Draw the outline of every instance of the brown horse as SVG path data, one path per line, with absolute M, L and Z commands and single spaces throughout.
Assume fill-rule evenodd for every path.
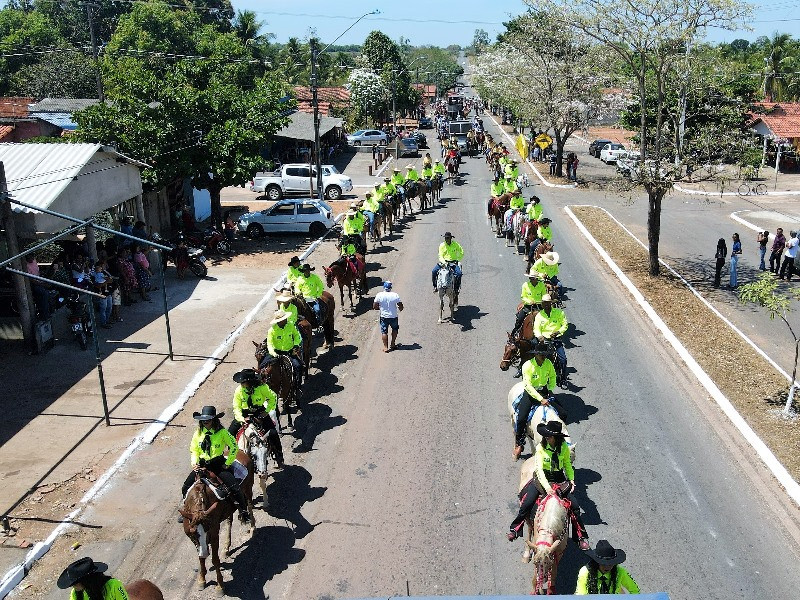
M 531 243 L 537 238 L 538 226 L 538 221 L 534 220 L 527 220 L 523 225 L 523 232 L 525 256 L 527 257 L 529 253 Z
M 293 427 L 292 408 L 299 406 L 299 390 L 295 388 L 291 360 L 283 354 L 262 367 L 262 362 L 267 356 L 265 343 L 259 344 L 253 342 L 256 347 L 255 355 L 259 365 L 258 372 L 261 378 L 276 394 L 280 401 L 280 405 L 276 407 L 278 426 L 280 430 L 280 413 L 287 414 L 288 427 Z
M 127 593 L 129 600 L 164 600 L 164 596 L 159 588 L 149 580 L 140 580 L 142 579 L 129 583 L 131 584 L 126 584 L 125 589 Z
M 355 311 L 352 294 L 353 288 L 355 288 L 358 301 L 368 290 L 367 281 L 365 271 L 365 264 L 363 256 L 356 254 L 356 258 L 360 264 L 360 268 L 358 273 L 354 273 L 353 269 L 343 261 L 339 260 L 335 261 L 328 267 L 324 268 L 326 279 L 326 284 L 330 289 L 333 285 L 334 281 L 338 282 L 341 303 L 344 305 L 344 287 L 347 286 L 351 312 Z
M 334 297 L 327 291 L 323 291 L 322 295 L 318 300 L 324 307 L 323 323 L 317 323 L 317 319 L 312 307 L 301 297 L 295 296 L 292 302 L 298 309 L 298 315 L 309 322 L 313 328 L 322 326 L 324 332 L 325 340 L 322 348 L 326 350 L 334 345 L 334 339 L 335 329 L 334 325 L 335 301 Z
M 534 310 L 526 316 L 520 329 L 515 335 L 508 333 L 508 338 L 504 348 L 503 354 L 500 364 L 501 371 L 507 371 L 511 365 L 516 363 L 520 366 L 533 357 L 532 351 L 533 345 L 533 325 L 535 317 L 538 311 Z M 521 304 L 517 309 L 519 312 Z
M 206 558 L 211 555 L 213 567 L 216 571 L 216 576 L 219 593 L 224 593 L 224 589 L 219 556 L 220 529 L 223 521 L 228 522 L 225 544 L 225 555 L 230 556 L 232 522 L 236 506 L 232 498 L 220 500 L 201 478 L 201 472 L 198 472 L 198 480 L 189 490 L 180 513 L 184 519 L 183 526 L 184 532 L 198 550 L 200 566 L 197 583 L 202 590 L 206 586 Z M 240 485 L 247 502 L 250 517 L 248 534 L 252 535 L 255 525 L 252 503 L 252 492 L 254 477 L 252 461 L 247 454 L 239 450 L 235 458 L 247 469 L 247 475 Z M 209 473 L 202 473 L 203 477 L 214 477 Z
M 489 206 L 489 213 L 490 225 L 494 231 L 495 230 L 498 237 L 502 234 L 502 224 L 505 213 L 509 208 L 512 194 L 507 192 L 496 198 L 494 198 Z

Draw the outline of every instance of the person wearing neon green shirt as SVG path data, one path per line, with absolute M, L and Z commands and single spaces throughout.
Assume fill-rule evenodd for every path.
M 236 389 L 233 396 L 233 420 L 228 430 L 234 437 L 251 416 L 257 415 L 259 422 L 267 429 L 267 440 L 270 451 L 274 456 L 278 467 L 283 469 L 284 463 L 281 441 L 273 419 L 277 405 L 277 397 L 274 391 L 266 384 L 262 382 L 257 371 L 248 368 L 235 373 L 232 380 L 240 385 Z
M 516 161 L 512 160 L 505 166 L 504 173 L 504 177 L 507 179 L 512 179 L 516 180 L 519 174 L 519 173 Z
M 314 312 L 317 322 L 314 326 L 321 326 L 324 320 L 324 316 L 323 311 L 326 309 L 320 299 L 324 291 L 324 284 L 318 275 L 311 272 L 315 269 L 309 263 L 303 264 L 301 275 L 297 281 L 296 288 L 297 294 L 307 302 Z
M 424 167 L 423 168 L 421 174 L 422 178 L 425 179 L 432 179 L 434 175 L 433 167 L 432 165 L 428 165 Z
M 453 239 L 452 233 L 448 231 L 444 235 L 444 241 L 439 245 L 438 255 L 439 261 L 432 271 L 432 281 L 434 292 L 436 292 L 436 282 L 439 270 L 449 262 L 456 262 L 454 271 L 455 279 L 454 285 L 455 301 L 457 303 L 461 282 L 462 272 L 460 262 L 463 258 L 464 252 L 460 244 Z
M 510 203 L 510 208 L 515 211 L 524 209 L 524 199 L 521 194 L 520 190 L 516 190 L 513 194 Z
M 516 315 L 515 325 L 511 333 L 513 337 L 520 328 L 521 328 L 525 318 L 534 310 L 539 310 L 543 296 L 547 293 L 547 289 L 541 274 L 532 269 L 527 274 L 528 280 L 522 286 L 521 294 L 522 306 Z
M 505 178 L 504 183 L 505 193 L 513 193 L 519 191 L 519 188 L 515 179 L 511 178 Z
M 552 298 L 549 294 L 545 294 L 542 298 L 542 308 L 536 316 L 534 320 L 534 336 L 541 341 L 550 341 L 554 343 L 559 363 L 559 370 L 561 374 L 561 379 L 560 384 L 562 388 L 567 387 L 566 377 L 567 359 L 563 344 L 560 339 L 566 331 L 568 327 L 568 322 L 563 310 L 552 307 Z
M 287 356 L 291 362 L 295 385 L 298 389 L 302 381 L 303 365 L 301 360 L 302 346 L 302 339 L 296 326 L 288 323 L 289 313 L 279 309 L 274 314 L 270 324 L 271 326 L 267 334 L 267 351 L 271 357 Z
M 367 192 L 362 207 L 364 215 L 368 222 L 368 229 L 370 234 L 374 237 L 374 228 L 375 216 L 380 210 L 380 206 L 373 196 L 372 192 Z
M 382 180 L 384 181 L 382 188 L 384 196 L 388 196 L 396 194 L 397 192 L 396 186 L 392 183 L 390 177 L 386 177 Z
M 523 487 L 519 493 L 520 508 L 510 527 L 507 537 L 508 541 L 514 541 L 517 537 L 521 537 L 524 523 L 531 518 L 539 497 L 543 494 L 549 494 L 557 483 L 560 497 L 565 498 L 575 489 L 574 472 L 571 462 L 569 445 L 565 442 L 565 434 L 561 421 L 552 420 L 537 425 L 537 433 L 543 437 L 535 449 L 534 460 L 536 469 L 534 476 Z M 585 551 L 589 549 L 588 535 L 579 514 L 578 508 L 573 497 L 569 496 L 570 506 L 568 514 L 573 526 L 573 535 L 578 543 L 580 549 Z M 527 428 L 527 417 L 525 424 Z
M 301 274 L 301 262 L 298 256 L 293 256 L 288 264 L 288 268 L 286 276 L 286 281 L 292 288 Z
M 528 261 L 530 265 L 533 261 L 534 263 L 535 250 L 542 241 L 546 241 L 550 242 L 552 239 L 552 231 L 550 227 L 551 220 L 547 217 L 544 217 L 538 221 L 539 225 L 536 238 L 530 245 L 528 256 Z
M 344 235 L 354 235 L 361 236 L 364 228 L 364 219 L 360 216 L 356 210 L 351 209 L 346 213 L 346 217 L 342 223 L 342 228 Z
M 607 540 L 599 540 L 594 550 L 589 549 L 585 552 L 590 559 L 590 563 L 579 570 L 575 595 L 602 594 L 640 594 L 640 588 L 630 575 L 626 569 L 620 566 L 626 559 L 626 555 L 623 550 L 614 548 Z
M 532 265 L 531 270 L 541 273 L 544 277 L 547 280 L 558 289 L 560 297 L 563 287 L 558 278 L 559 268 L 559 262 L 560 258 L 558 253 L 554 251 L 550 251 L 541 255 Z
M 538 222 L 541 219 L 543 211 L 543 207 L 541 206 L 541 202 L 538 196 L 533 196 L 531 198 L 526 211 L 528 219 Z
M 59 589 L 65 589 L 72 588 L 70 592 L 70 600 L 98 599 L 103 600 L 129 600 L 129 596 L 121 581 L 104 574 L 108 567 L 105 563 L 95 562 L 90 557 L 84 557 L 68 565 L 58 578 L 57 585 Z
M 412 181 L 416 183 L 419 179 L 419 175 L 413 165 L 407 165 L 406 168 L 407 172 L 405 177 L 405 181 L 408 182 Z
M 439 159 L 436 159 L 433 168 L 434 175 L 440 177 L 444 177 L 446 171 L 444 166 Z
M 197 479 L 196 471 L 204 469 L 215 474 L 232 493 L 239 508 L 239 518 L 243 521 L 248 521 L 249 517 L 246 500 L 232 471 L 232 465 L 236 458 L 238 447 L 235 439 L 231 433 L 221 425 L 220 419 L 224 416 L 225 412 L 217 413 L 215 406 L 204 406 L 200 412 L 193 413 L 193 417 L 198 421 L 198 426 L 193 435 L 190 446 L 191 463 L 194 471 L 185 479 L 182 490 L 182 497 L 185 497 L 189 489 Z
M 393 168 L 393 174 L 391 178 L 391 182 L 395 187 L 402 186 L 405 182 L 405 178 L 402 174 L 399 168 Z

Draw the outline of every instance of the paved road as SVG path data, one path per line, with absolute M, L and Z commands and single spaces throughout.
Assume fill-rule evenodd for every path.
M 317 364 L 308 393 L 316 398 L 297 422 L 297 437 L 283 436 L 290 466 L 270 483 L 271 518 L 259 513 L 260 527 L 252 541 L 239 547 L 225 570 L 229 596 L 243 598 L 339 598 L 406 594 L 509 594 L 529 591 L 531 567 L 520 563 L 521 543 L 509 544 L 504 535 L 514 511 L 519 465 L 511 462 L 512 438 L 505 397 L 514 380 L 498 368 L 504 332 L 511 326 L 524 266 L 489 230 L 484 214 L 488 177 L 481 160 L 467 160 L 465 184 L 447 188 L 441 207 L 408 223 L 399 237 L 369 257 L 383 266 L 370 272 L 374 291 L 382 278 L 391 278 L 405 302 L 399 352 L 383 355 L 372 312 L 337 321 L 343 341 Z M 668 591 L 673 598 L 795 598 L 800 580 L 797 570 L 797 512 L 780 508 L 789 501 L 778 491 L 697 386 L 683 371 L 635 306 L 597 260 L 560 210 L 553 210 L 555 234 L 569 296 L 566 312 L 573 323 L 568 348 L 573 386 L 562 398 L 578 448 L 577 471 L 578 493 L 592 540 L 607 538 L 627 551 L 629 568 L 645 591 Z M 211 598 L 214 590 L 191 592 L 194 553 L 175 522 L 176 490 L 186 470 L 190 419 L 183 414 L 165 438 L 139 457 L 83 521 L 101 529 L 82 529 L 86 550 L 104 555 L 124 578 L 145 575 L 159 582 L 169 598 Z M 430 273 L 441 234 L 449 229 L 466 248 L 464 287 L 455 323 L 436 324 L 438 305 L 430 291 Z M 198 394 L 196 406 L 211 401 L 227 406 L 232 389 L 229 375 L 246 363 L 250 353 L 241 343 Z M 571 592 L 583 558 L 571 543 L 559 571 L 558 590 Z M 548 208 L 571 201 L 566 191 L 538 190 Z

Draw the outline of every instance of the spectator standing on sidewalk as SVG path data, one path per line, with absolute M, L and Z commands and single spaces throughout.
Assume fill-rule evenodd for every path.
M 556 175 L 556 152 L 550 152 L 549 157 L 549 173 L 552 177 Z
M 373 310 L 380 310 L 380 326 L 383 345 L 383 352 L 389 352 L 396 348 L 396 342 L 399 326 L 399 312 L 403 310 L 403 304 L 398 294 L 392 291 L 392 282 L 387 280 L 383 284 L 384 290 L 376 295 L 373 305 Z M 392 328 L 391 339 L 391 344 L 389 344 L 388 328 Z
M 721 285 L 721 275 L 727 256 L 727 246 L 724 238 L 719 238 L 715 255 L 716 263 L 715 268 L 714 287 L 717 288 Z
M 770 260 L 769 258 L 771 272 L 778 275 L 781 264 L 781 258 L 785 248 L 786 240 L 782 228 L 777 228 L 776 233 L 771 250 Z
M 790 239 L 786 241 L 783 259 L 779 274 L 779 279 L 790 281 L 795 271 L 794 264 L 798 249 L 798 240 L 796 231 L 790 231 Z
M 732 242 L 733 242 L 731 250 L 730 267 L 730 288 L 734 289 L 738 287 L 738 277 L 737 268 L 739 257 L 742 253 L 741 243 L 738 233 L 734 233 L 732 237 Z
M 769 239 L 769 231 L 758 232 L 757 241 L 759 245 L 759 250 L 760 262 L 759 269 L 762 271 L 766 271 L 765 258 L 767 246 Z

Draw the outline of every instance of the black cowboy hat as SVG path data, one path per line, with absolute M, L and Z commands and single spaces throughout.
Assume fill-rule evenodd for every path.
M 590 549 L 586 550 L 586 554 L 599 565 L 610 566 L 621 564 L 626 560 L 626 553 L 620 549 L 616 549 L 606 540 L 599 540 L 594 550 Z
M 99 562 L 94 562 L 90 557 L 84 557 L 68 565 L 58 578 L 57 583 L 58 588 L 63 589 L 68 589 L 85 577 L 93 573 L 103 573 L 109 568 L 105 563 Z
M 564 437 L 565 435 L 562 429 L 562 423 L 559 421 L 549 421 L 546 423 L 539 423 L 537 426 L 537 432 L 543 437 Z
M 448 231 L 444 233 L 442 237 L 446 237 L 445 238 L 449 237 L 453 237 L 452 233 Z
M 243 383 L 251 381 L 258 381 L 259 377 L 258 373 L 253 369 L 247 368 L 238 372 L 233 375 L 233 381 L 237 383 Z
M 550 223 L 552 222 L 550 218 L 544 217 L 539 222 L 540 224 L 545 223 Z
M 548 354 L 550 351 L 550 347 L 547 343 L 543 342 L 538 342 L 532 349 L 533 354 Z
M 200 412 L 193 412 L 193 418 L 199 421 L 204 421 L 209 420 L 218 419 L 222 418 L 225 414 L 225 412 L 217 413 L 215 406 L 204 406 Z
M 295 255 L 295 256 L 292 257 L 288 264 L 288 266 L 292 266 L 295 263 L 297 263 L 301 262 L 299 257 Z
M 302 270 L 304 270 L 308 268 L 309 270 L 313 271 L 316 269 L 308 263 L 306 263 L 302 265 Z

